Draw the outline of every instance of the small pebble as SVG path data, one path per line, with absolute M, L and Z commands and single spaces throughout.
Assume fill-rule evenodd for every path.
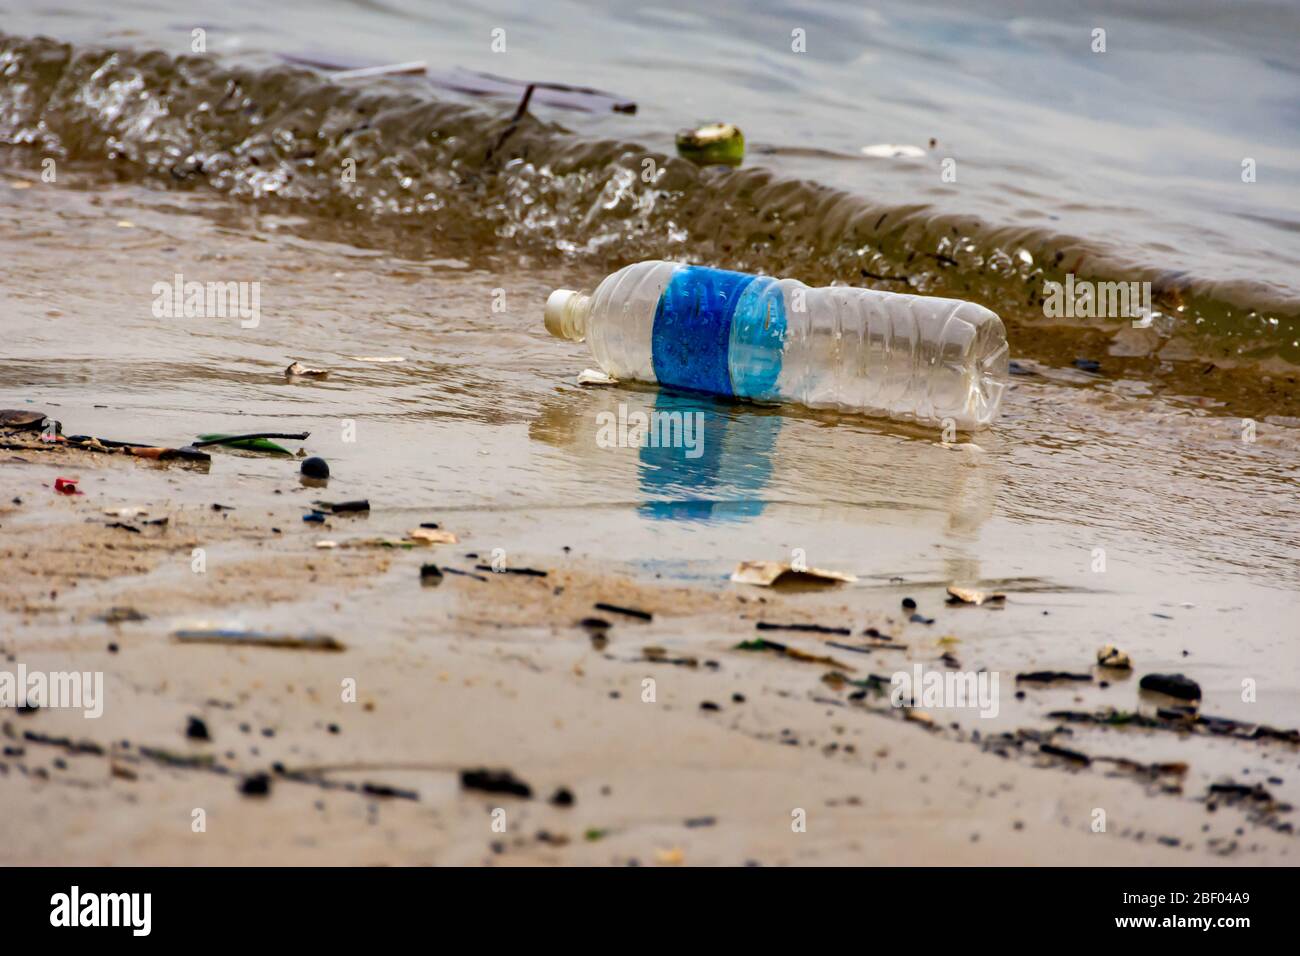
M 303 460 L 301 464 L 301 474 L 306 477 L 317 479 L 328 479 L 330 475 L 330 470 L 326 461 L 320 457 L 313 456 Z

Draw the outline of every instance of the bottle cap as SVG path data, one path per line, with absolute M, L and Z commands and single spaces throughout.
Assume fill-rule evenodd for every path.
M 565 326 L 565 314 L 569 304 L 579 293 L 573 290 L 557 289 L 550 294 L 546 303 L 544 311 L 544 321 L 547 331 L 552 335 L 559 338 L 568 339 L 572 336 L 567 333 Z

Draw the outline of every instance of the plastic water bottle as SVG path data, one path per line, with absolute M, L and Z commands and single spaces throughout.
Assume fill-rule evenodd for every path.
M 572 341 L 588 341 L 596 362 L 612 377 L 771 403 L 781 402 L 946 425 L 969 431 L 989 426 L 997 417 L 1008 374 L 1008 351 L 1003 324 L 993 311 L 965 301 L 837 286 L 812 289 L 801 282 L 662 261 L 648 261 L 627 266 L 604 279 L 592 293 L 556 289 L 545 305 L 545 326 L 553 335 Z

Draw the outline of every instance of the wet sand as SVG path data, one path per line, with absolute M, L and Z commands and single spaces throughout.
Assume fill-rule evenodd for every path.
M 302 487 L 296 461 L 217 450 L 207 470 L 41 447 L 0 449 L 0 563 L 5 568 L 0 653 L 32 670 L 103 670 L 107 699 L 102 719 L 54 709 L 1 715 L 0 860 L 6 863 L 475 863 L 710 864 L 889 863 L 1288 864 L 1294 855 L 1288 805 L 1297 799 L 1297 745 L 1172 730 L 1076 725 L 1048 713 L 1167 708 L 1137 690 L 1142 673 L 1180 671 L 1203 686 L 1202 712 L 1275 727 L 1295 726 L 1300 678 L 1287 624 L 1295 614 L 1295 430 L 1262 420 L 1254 443 L 1240 442 L 1240 421 L 1144 383 L 1028 363 L 999 429 L 950 448 L 919 429 L 706 403 L 710 455 L 700 467 L 595 444 L 594 413 L 618 406 L 664 407 L 655 392 L 578 388 L 583 353 L 545 338 L 538 315 L 546 290 L 592 277 L 515 267 L 507 275 L 453 260 L 406 260 L 303 235 L 296 225 L 212 198 L 125 187 L 93 192 L 11 187 L 0 236 L 8 262 L 10 359 L 0 377 L 0 406 L 45 409 L 70 433 L 184 444 L 205 431 L 311 430 L 303 448 L 332 462 L 328 489 Z M 1002 675 L 998 717 L 936 709 L 918 717 L 843 682 L 944 659 Z M 177 271 L 199 278 L 262 278 L 263 324 L 243 331 L 236 320 L 157 321 L 148 289 Z M 787 560 L 798 547 L 812 564 L 857 573 L 859 584 L 822 592 L 781 592 L 729 584 L 727 574 L 743 558 Z M 344 652 L 179 645 L 172 631 L 196 622 L 335 635 Z M 853 645 L 873 626 L 903 649 L 835 650 L 821 634 L 755 631 L 757 621 L 851 626 Z M 506 767 L 533 789 L 531 800 L 462 789 L 460 770 Z M 456 533 L 460 543 L 407 550 L 346 546 L 362 539 L 399 536 L 425 521 Z M 954 582 L 1007 591 L 1005 609 L 945 607 L 943 589 Z M 301 519 L 314 499 L 370 499 L 370 514 L 309 525 Z M 1097 646 L 1119 643 L 1138 664 L 1128 679 L 1092 669 Z M 760 633 L 837 665 L 735 649 Z M 1016 673 L 1047 669 L 1091 673 L 1086 684 L 1016 685 Z M 1275 801 L 1208 799 L 1209 786 L 1263 785 Z M 286 383 L 282 370 L 293 359 L 332 369 L 328 381 Z M 109 527 L 117 507 L 144 507 L 167 526 Z M 545 570 L 546 578 L 479 571 L 498 548 L 508 567 Z M 651 622 L 593 609 L 601 601 L 653 611 Z M 612 622 L 603 648 L 577 622 L 592 615 Z M 421 564 L 469 572 L 422 587 Z M 84 496 L 55 495 L 56 476 L 79 476 Z M 1082 765 L 1051 748 L 1136 762 Z M 107 624 L 96 616 L 130 606 L 146 620 Z M 241 794 L 243 780 L 265 772 L 269 795 Z M 212 740 L 186 739 L 188 718 L 202 718 Z M 936 623 L 909 622 L 905 596 Z M 1258 681 L 1257 700 L 1241 700 L 1242 679 Z M 573 793 L 571 807 L 548 802 L 560 787 Z M 206 811 L 206 833 L 191 830 L 194 809 Z M 356 702 L 340 699 L 346 679 L 356 680 Z

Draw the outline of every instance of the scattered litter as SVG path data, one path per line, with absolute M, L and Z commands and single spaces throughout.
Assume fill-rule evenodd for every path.
M 140 528 L 121 522 L 112 522 L 106 524 L 105 527 L 125 530 L 137 534 L 141 533 Z
M 731 582 L 768 587 L 791 583 L 832 584 L 857 582 L 856 576 L 846 573 L 806 567 L 797 568 L 789 563 L 770 561 L 742 561 L 730 577 Z
M 612 385 L 617 384 L 617 379 L 602 370 L 588 369 L 584 369 L 577 377 L 577 384 L 581 386 L 598 385 Z
M 303 522 L 316 523 L 324 523 L 326 515 L 318 511 L 313 511 L 302 516 Z
M 268 433 L 234 434 L 211 433 L 198 436 L 198 440 L 188 447 L 197 448 L 215 445 L 245 450 L 290 455 L 292 452 L 270 439 L 306 440 L 311 433 L 283 433 L 267 432 Z
M 1091 758 L 1080 752 L 1061 747 L 1048 743 L 1044 743 L 1040 745 L 1040 752 L 1049 755 L 1087 766 L 1091 763 Z
M 822 656 L 814 655 L 780 643 L 761 639 L 743 641 L 736 645 L 734 649 L 749 651 L 771 651 L 801 662 L 822 664 L 835 667 L 845 671 L 854 671 L 855 669 L 828 656 Z
M 188 719 L 185 735 L 188 739 L 204 741 L 210 741 L 211 737 L 206 724 L 200 717 L 190 716 Z
M 277 633 L 225 628 L 187 628 L 174 631 L 173 638 L 183 643 L 210 643 L 328 651 L 341 651 L 346 648 L 341 642 L 329 635 L 313 633 L 298 634 Z
M 290 379 L 295 378 L 302 378 L 323 379 L 327 378 L 329 374 L 328 370 L 307 367 L 296 361 L 285 369 L 285 377 Z
M 384 72 L 372 75 L 392 75 L 393 70 L 401 70 L 397 75 L 415 74 L 433 86 L 474 95 L 501 95 L 517 97 L 526 90 L 534 90 L 534 99 L 543 104 L 586 112 L 607 111 L 634 114 L 637 108 L 636 103 L 620 96 L 596 89 L 551 82 L 530 82 L 477 72 L 454 66 L 448 68 L 416 70 L 419 62 L 390 65 L 375 65 L 357 61 L 347 62 L 337 57 L 307 56 L 281 54 L 281 58 L 289 62 L 335 72 L 334 78 L 339 79 L 338 71 L 352 72 L 354 79 L 360 70 L 379 70 Z
M 965 588 L 950 586 L 947 590 L 949 604 L 969 604 L 980 606 L 987 602 L 1001 603 L 1007 599 L 1004 593 L 986 592 Z
M 1101 369 L 1100 362 L 1091 359 L 1081 358 L 1076 358 L 1072 363 L 1073 366 L 1086 372 L 1095 373 L 1099 373 Z
M 653 613 L 634 608 L 625 607 L 603 602 L 599 602 L 594 605 L 595 609 L 611 613 L 615 613 L 647 621 L 653 620 Z
M 370 505 L 368 500 L 354 500 L 335 503 L 323 501 L 314 501 L 313 504 L 322 511 L 337 514 L 370 512 Z
M 406 358 L 399 356 L 353 356 L 352 358 L 357 361 L 376 363 L 397 363 L 404 362 Z
M 449 567 L 443 569 L 446 574 L 468 577 L 485 583 L 488 579 L 484 576 L 470 571 L 466 571 Z
M 740 166 L 744 158 L 745 142 L 743 134 L 739 128 L 730 123 L 714 123 L 695 129 L 683 129 L 676 134 L 676 146 L 679 155 L 699 166 L 719 165 Z
M 716 825 L 717 821 L 716 817 L 710 816 L 701 816 L 703 817 L 689 818 L 684 821 L 684 826 L 692 829 L 696 828 L 711 827 Z
M 321 480 L 328 479 L 330 475 L 330 470 L 327 462 L 321 457 L 313 456 L 305 459 L 301 462 L 300 471 L 302 475 L 308 478 Z
M 1066 681 L 1071 682 L 1092 682 L 1092 674 L 1079 674 L 1060 671 L 1037 671 L 1016 674 L 1016 682 L 1027 682 L 1046 683 Z
M 526 783 L 516 778 L 512 772 L 506 769 L 494 770 L 483 768 L 462 770 L 460 774 L 460 782 L 463 789 L 512 795 L 527 799 L 532 798 L 532 788 Z
M 657 646 L 647 646 L 642 648 L 643 658 L 646 662 L 668 664 L 693 668 L 698 667 L 698 659 L 692 656 L 669 657 L 665 648 Z
M 271 788 L 270 776 L 265 773 L 256 773 L 244 778 L 239 785 L 239 792 L 246 796 L 268 796 Z
M 458 544 L 458 538 L 454 533 L 439 529 L 426 528 L 422 526 L 408 532 L 408 539 L 427 544 Z
M 0 413 L 0 427 L 12 430 L 40 430 L 48 417 L 45 412 L 38 411 L 11 409 L 2 409 Z
M 124 507 L 120 508 L 107 508 L 102 511 L 107 516 L 117 517 L 123 519 L 130 519 L 149 514 L 147 510 L 141 507 Z
M 421 565 L 420 572 L 420 579 L 422 584 L 430 586 L 435 586 L 441 583 L 444 578 L 443 573 L 436 564 L 428 563 Z
M 127 606 L 114 606 L 104 613 L 96 616 L 96 620 L 106 623 L 113 624 L 132 622 L 141 622 L 147 620 L 146 616 L 134 608 Z
M 1188 708 L 1177 711 L 1161 708 L 1154 717 L 1142 714 L 1107 708 L 1094 713 L 1075 711 L 1057 711 L 1049 713 L 1049 718 L 1070 722 L 1106 726 L 1130 726 L 1142 728 L 1170 730 L 1181 734 L 1190 730 L 1210 735 L 1249 740 L 1275 740 L 1300 745 L 1300 729 L 1284 729 L 1227 718 L 1197 714 L 1194 709 Z
M 914 613 L 909 616 L 909 621 L 913 623 L 918 623 L 926 625 L 931 625 L 935 623 L 935 619 L 926 617 L 919 613 Z
M 335 549 L 338 547 L 338 543 L 333 540 L 318 540 L 315 544 L 315 548 L 324 550 L 331 549 Z
M 54 488 L 54 492 L 66 495 L 78 495 L 83 494 L 77 487 L 79 480 L 78 478 L 71 478 L 59 477 L 55 479 Z
M 502 568 L 498 570 L 487 564 L 475 564 L 476 570 L 505 574 L 511 574 L 534 577 L 547 577 L 549 572 L 541 570 L 529 568 Z M 451 543 L 455 543 L 453 535 L 453 539 Z
M 1113 645 L 1108 644 L 1099 649 L 1096 656 L 1098 665 L 1119 670 L 1131 670 L 1133 666 L 1130 656 Z
M 862 147 L 860 152 L 864 155 L 875 158 L 920 158 L 926 155 L 924 150 L 917 146 L 902 144 L 876 144 Z
M 1165 694 L 1172 697 L 1185 700 L 1200 700 L 1202 696 L 1201 689 L 1196 682 L 1180 674 L 1149 674 L 1142 677 L 1139 685 L 1141 689 Z
M 852 634 L 851 628 L 802 623 L 792 623 L 786 624 L 764 621 L 756 622 L 756 629 L 769 631 L 774 630 L 784 630 L 801 632 L 830 634 L 848 636 Z
M 331 79 L 340 81 L 397 75 L 424 75 L 427 71 L 427 64 L 423 61 L 411 61 L 402 63 L 389 64 L 338 71 L 332 74 Z
M 566 787 L 558 787 L 550 798 L 549 802 L 553 805 L 557 806 L 566 807 L 573 806 L 575 802 L 574 794 Z

